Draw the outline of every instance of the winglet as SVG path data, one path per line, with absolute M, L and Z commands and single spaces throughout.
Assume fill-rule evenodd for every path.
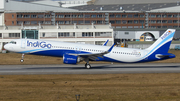
M 102 45 L 105 46 L 106 46 L 109 40 L 109 39 Z
M 109 48 L 108 52 L 111 52 L 115 44 L 114 44 Z

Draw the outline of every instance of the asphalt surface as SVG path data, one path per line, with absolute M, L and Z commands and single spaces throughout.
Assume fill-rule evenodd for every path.
M 112 74 L 131 73 L 180 73 L 180 63 L 148 63 L 144 64 L 145 63 L 141 64 L 91 64 L 91 69 L 86 69 L 84 66 L 84 64 L 72 65 L 65 65 L 67 64 L 59 65 L 0 65 L 0 75 L 17 75 L 36 74 Z

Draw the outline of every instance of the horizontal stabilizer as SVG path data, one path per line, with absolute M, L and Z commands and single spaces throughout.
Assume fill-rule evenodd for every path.
M 156 54 L 156 58 L 160 59 L 165 58 L 175 58 L 175 55 L 170 53 L 165 53 L 161 54 Z

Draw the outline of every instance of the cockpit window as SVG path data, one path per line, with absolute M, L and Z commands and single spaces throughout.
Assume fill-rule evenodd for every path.
M 9 43 L 16 44 L 16 42 L 14 41 L 12 41 Z

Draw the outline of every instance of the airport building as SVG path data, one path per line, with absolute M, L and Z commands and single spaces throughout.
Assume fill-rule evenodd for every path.
M 83 43 L 90 44 L 95 44 L 100 45 L 108 39 L 110 40 L 109 45 L 115 42 L 118 42 L 123 40 L 136 41 L 146 41 L 145 37 L 147 36 L 152 38 L 152 40 L 156 40 L 167 28 L 173 28 L 177 29 L 174 39 L 179 39 L 180 37 L 179 33 L 180 23 L 180 9 L 179 0 L 149 0 L 135 0 L 110 0 L 80 0 L 78 1 L 74 0 L 62 1 L 64 0 L 59 1 L 43 0 L 45 1 L 37 0 L 33 1 L 27 0 L 19 0 L 21 1 L 13 0 L 1 0 L 0 3 L 0 44 L 2 47 L 3 43 L 8 42 L 13 39 L 26 38 L 24 37 L 35 39 L 55 40 L 62 41 Z

